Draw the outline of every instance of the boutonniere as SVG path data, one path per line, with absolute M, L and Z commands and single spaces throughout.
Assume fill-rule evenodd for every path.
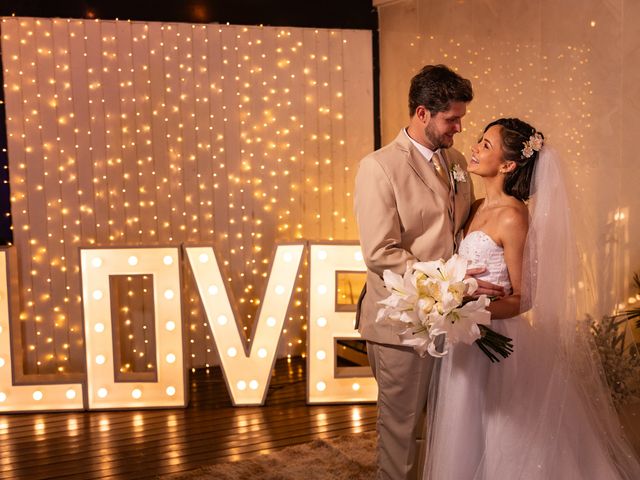
M 451 168 L 451 175 L 453 179 L 454 185 L 454 190 L 457 194 L 457 186 L 458 182 L 467 183 L 467 174 L 458 164 L 454 163 Z

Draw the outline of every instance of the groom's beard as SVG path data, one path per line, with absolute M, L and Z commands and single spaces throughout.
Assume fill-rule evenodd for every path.
M 425 136 L 432 146 L 434 151 L 435 151 L 441 148 L 449 148 L 454 144 L 453 137 L 454 134 L 449 134 L 437 132 L 434 127 L 430 124 L 424 129 Z

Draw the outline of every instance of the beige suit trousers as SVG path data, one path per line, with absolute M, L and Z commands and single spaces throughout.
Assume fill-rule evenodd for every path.
M 424 433 L 427 394 L 434 361 L 433 357 L 429 356 L 422 358 L 410 347 L 382 344 L 368 341 L 367 345 L 369 361 L 379 387 L 377 427 L 378 435 L 378 462 L 377 480 L 412 480 L 420 478 L 424 451 Z

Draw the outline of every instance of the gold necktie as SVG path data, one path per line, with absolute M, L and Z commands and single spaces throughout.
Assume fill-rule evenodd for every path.
M 441 179 L 448 188 L 450 187 L 450 183 L 449 176 L 445 168 L 438 152 L 434 152 L 432 159 L 433 164 L 436 171 Z

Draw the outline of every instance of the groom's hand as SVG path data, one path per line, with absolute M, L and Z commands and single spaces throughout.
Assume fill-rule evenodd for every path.
M 504 287 L 482 280 L 476 278 L 477 284 L 478 282 L 478 287 L 471 297 L 473 298 L 477 298 L 481 295 L 485 294 L 489 297 L 503 297 L 506 293 Z M 485 272 L 487 268 L 481 267 L 479 268 L 471 268 L 467 270 L 465 278 L 474 277 Z

